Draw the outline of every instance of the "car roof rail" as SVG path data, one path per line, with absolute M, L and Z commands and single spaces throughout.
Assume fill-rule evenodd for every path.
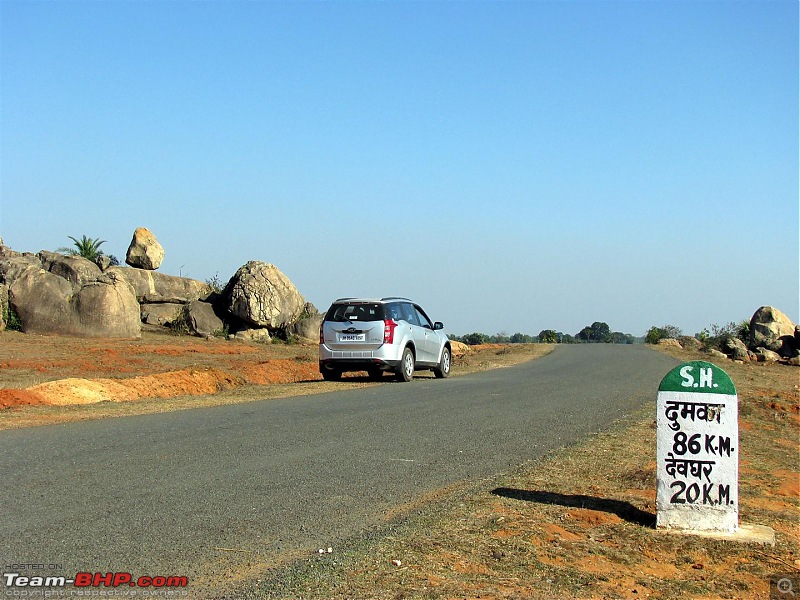
M 380 299 L 383 301 L 392 300 L 404 300 L 410 302 L 411 302 L 411 300 L 407 298 L 403 297 L 391 296 L 389 297 L 385 297 Z
M 343 298 L 338 298 L 333 302 L 341 302 L 347 300 L 352 300 L 357 298 L 355 297 L 341 297 Z

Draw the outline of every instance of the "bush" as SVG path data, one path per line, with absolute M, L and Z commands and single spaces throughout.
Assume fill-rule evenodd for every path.
M 80 240 L 72 236 L 68 236 L 73 242 L 75 248 L 63 247 L 56 251 L 65 253 L 69 255 L 80 256 L 94 262 L 105 253 L 99 247 L 107 241 L 97 238 L 93 239 L 83 234 Z M 116 256 L 112 259 L 118 263 Z
M 738 323 L 731 322 L 722 326 L 714 324 L 694 336 L 701 341 L 704 350 L 712 349 L 722 349 L 725 343 L 731 339 L 741 339 L 746 345 L 749 341 L 750 325 L 749 321 L 742 321 Z
M 174 335 L 192 335 L 193 333 L 189 317 L 188 311 L 185 306 L 176 319 L 166 324 L 166 326 L 170 333 Z
M 652 326 L 647 332 L 645 336 L 645 342 L 648 344 L 657 344 L 661 339 L 665 339 L 667 337 L 666 333 L 664 329 L 656 326 Z
M 214 276 L 210 278 L 205 280 L 205 283 L 210 286 L 215 293 L 222 293 L 226 285 L 226 283 L 221 280 L 217 271 Z
M 295 345 L 300 343 L 300 338 L 297 336 L 289 332 L 288 328 L 282 328 L 275 331 L 270 332 L 271 338 L 271 343 L 276 344 Z
M 737 337 L 745 343 L 746 345 L 749 344 L 750 336 L 750 320 L 742 320 L 737 326 Z
M 519 333 L 520 332 L 513 334 L 510 338 L 510 343 L 515 344 L 530 343 L 534 343 L 537 341 L 534 337 L 527 334 Z
M 558 336 L 557 332 L 551 329 L 546 330 L 542 330 L 538 336 L 540 343 L 558 343 Z
M 12 307 L 5 302 L 3 305 L 3 320 L 5 323 L 5 329 L 12 331 L 22 331 L 22 323 L 18 316 Z
M 460 341 L 466 344 L 471 345 L 478 345 L 488 343 L 489 339 L 485 334 L 474 332 L 476 333 L 467 334 L 461 337 Z
M 647 332 L 645 338 L 645 342 L 649 344 L 657 344 L 660 340 L 669 338 L 678 339 L 683 335 L 681 329 L 672 325 L 665 325 L 660 327 L 652 326 Z

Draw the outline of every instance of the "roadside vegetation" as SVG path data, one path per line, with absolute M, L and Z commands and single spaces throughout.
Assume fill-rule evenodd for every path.
M 750 320 L 743 320 L 737 323 L 733 322 L 723 325 L 713 324 L 692 336 L 698 340 L 704 349 L 722 349 L 726 341 L 733 339 L 739 339 L 747 344 L 750 334 Z M 679 339 L 685 336 L 680 328 L 673 325 L 652 326 L 645 335 L 645 342 L 649 344 L 657 344 L 663 339 Z
M 2 321 L 5 325 L 5 329 L 9 331 L 15 331 L 19 332 L 22 331 L 22 324 L 14 309 L 5 301 L 2 305 Z

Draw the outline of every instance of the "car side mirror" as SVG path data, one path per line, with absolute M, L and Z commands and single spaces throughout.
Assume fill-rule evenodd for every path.
M 442 322 L 437 321 L 437 322 L 434 323 L 433 329 L 436 330 L 440 330 L 444 328 L 444 326 Z

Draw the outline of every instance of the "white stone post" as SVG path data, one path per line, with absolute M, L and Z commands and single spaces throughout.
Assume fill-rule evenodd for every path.
M 678 366 L 666 375 L 659 386 L 657 405 L 657 528 L 698 531 L 734 533 L 739 529 L 738 510 L 738 399 L 734 385 L 727 373 L 713 364 L 702 361 L 693 361 Z

